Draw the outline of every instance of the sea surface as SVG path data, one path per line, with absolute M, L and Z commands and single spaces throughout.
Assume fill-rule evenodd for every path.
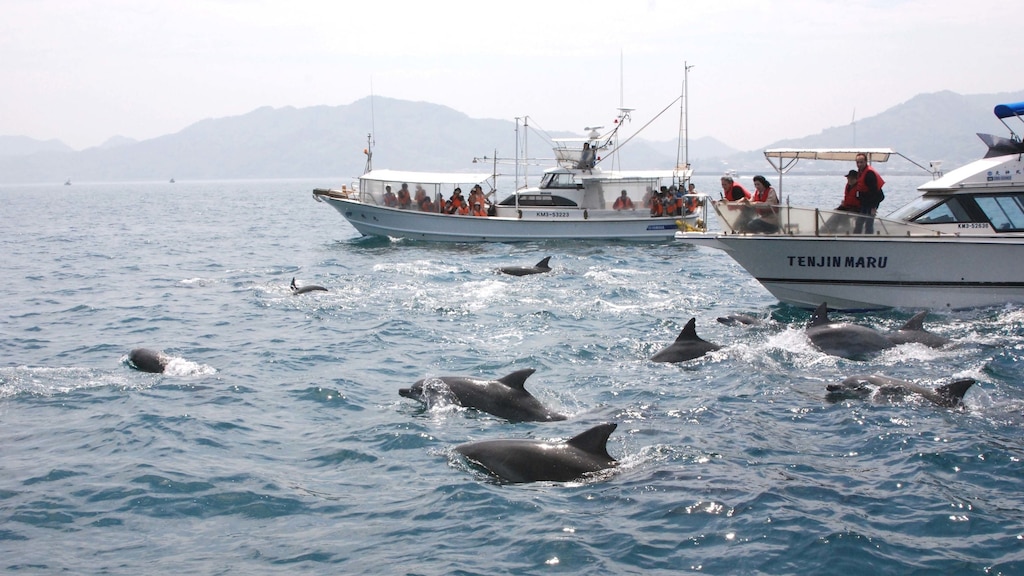
M 723 253 L 668 241 L 656 244 L 557 242 L 458 245 L 364 238 L 310 191 L 344 181 L 181 181 L 170 183 L 86 183 L 0 187 L 0 570 L 26 574 L 801 574 L 1024 574 L 1024 306 L 931 313 L 924 326 L 954 341 L 947 349 L 904 344 L 863 362 L 827 356 L 811 346 L 802 331 L 810 312 L 781 304 Z M 562 441 L 604 421 L 619 424 L 607 446 L 620 465 L 609 473 L 571 483 L 506 484 L 457 457 L 455 445 L 498 437 Z M 563 422 L 514 424 L 463 408 L 426 408 L 397 394 L 420 378 L 453 374 L 495 379 L 522 368 L 536 368 L 526 387 L 543 402 L 571 416 Z M 880 373 L 934 387 L 956 378 L 976 378 L 963 410 L 938 407 L 921 398 L 827 401 L 826 385 L 863 373 Z M 846 165 L 827 176 L 786 176 L 781 196 L 831 209 L 839 203 Z M 648 358 L 673 340 L 691 317 L 699 335 L 723 348 L 680 365 L 652 363 Z M 135 347 L 159 348 L 174 358 L 165 374 L 142 373 L 127 366 L 126 355 Z M 833 319 L 896 331 L 916 310 L 833 315 Z M 912 198 L 925 176 L 890 176 L 883 213 Z M 498 266 L 532 264 L 551 255 L 552 273 L 522 277 L 500 275 Z M 762 327 L 723 326 L 715 318 L 738 311 L 765 319 Z M 291 278 L 329 289 L 295 297 L 288 288 Z M 700 190 L 718 192 L 716 175 L 695 178 Z

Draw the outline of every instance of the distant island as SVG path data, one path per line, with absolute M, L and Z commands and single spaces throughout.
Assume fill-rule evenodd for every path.
M 364 170 L 366 137 L 374 129 L 376 167 L 429 171 L 480 171 L 471 159 L 495 153 L 514 156 L 513 121 L 474 119 L 443 105 L 369 96 L 346 106 L 260 108 L 244 115 L 202 120 L 176 133 L 141 141 L 115 136 L 100 146 L 77 152 L 58 140 L 41 141 L 21 136 L 0 136 L 0 184 L 49 182 L 142 181 L 291 178 L 321 178 L 327 181 L 354 179 Z M 973 136 L 977 131 L 1005 135 L 991 113 L 996 104 L 1024 100 L 1024 92 L 967 96 L 947 91 L 919 95 L 882 113 L 845 126 L 829 127 L 814 135 L 768 143 L 753 151 L 738 151 L 710 136 L 689 142 L 689 160 L 697 173 L 722 173 L 725 167 L 742 171 L 765 171 L 766 163 L 761 151 L 774 147 L 823 147 L 848 145 L 856 129 L 856 143 L 868 147 L 890 147 L 921 162 L 943 159 L 945 167 L 955 167 L 984 155 L 984 146 Z M 675 166 L 677 141 L 646 141 L 640 135 L 621 151 L 624 163 L 635 169 L 663 169 Z M 576 131 L 557 135 L 579 135 Z

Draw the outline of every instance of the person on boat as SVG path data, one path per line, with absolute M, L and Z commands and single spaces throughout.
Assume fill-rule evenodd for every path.
M 384 205 L 388 207 L 396 207 L 398 203 L 397 197 L 394 194 L 390 185 L 386 185 L 386 191 L 384 195 Z
M 470 215 L 474 216 L 483 217 L 487 217 L 488 215 L 487 211 L 481 202 L 477 202 L 473 204 L 473 208 L 470 211 Z
M 465 207 L 465 202 L 462 196 L 461 188 L 456 187 L 453 192 L 451 197 L 446 205 L 446 210 L 448 214 L 454 214 L 459 213 L 459 210 Z
M 664 215 L 669 216 L 677 216 L 681 215 L 682 209 L 682 200 L 681 196 L 677 196 L 677 188 L 673 185 L 665 191 L 664 200 Z
M 664 215 L 664 196 L 663 192 L 658 192 L 656 196 L 653 197 L 651 201 L 650 212 L 650 217 L 659 217 Z
M 630 199 L 626 190 L 622 190 L 620 195 L 613 204 L 613 210 L 619 211 L 628 210 L 635 210 L 634 202 Z
M 691 214 L 697 211 L 697 210 L 701 205 L 701 201 L 695 187 L 694 183 L 690 182 L 688 185 L 688 192 L 684 199 L 684 207 L 687 214 Z
M 417 197 L 417 205 L 420 211 L 427 212 L 436 212 L 436 207 L 424 190 L 418 188 L 416 193 Z
M 478 203 L 482 205 L 482 206 L 486 206 L 487 202 L 481 186 L 477 183 L 471 190 L 468 200 L 468 205 L 474 207 Z
M 868 164 L 866 154 L 862 153 L 856 155 L 855 160 L 858 170 L 858 179 L 856 184 L 857 194 L 860 204 L 859 217 L 853 233 L 859 235 L 862 231 L 866 234 L 874 234 L 874 217 L 877 213 L 877 208 L 884 199 L 884 193 L 882 189 L 884 185 L 884 181 L 879 173 Z
M 398 193 L 398 208 L 403 209 L 407 209 L 411 208 L 412 202 L 410 191 L 408 189 L 408 183 L 403 183 Z
M 755 187 L 755 191 L 750 200 L 742 202 L 749 202 L 753 209 L 750 219 L 744 224 L 745 231 L 755 233 L 773 233 L 779 230 L 777 208 L 780 203 L 777 193 L 770 183 L 763 175 L 756 175 L 753 179 Z
M 859 213 L 860 209 L 860 201 L 857 195 L 857 181 L 859 177 L 858 171 L 854 170 L 850 170 L 846 176 L 846 182 L 843 199 L 835 211 L 840 212 L 848 212 Z M 830 234 L 840 232 L 844 232 L 848 233 L 850 230 L 850 217 L 840 214 L 832 214 L 825 223 L 821 231 Z
M 732 176 L 727 175 L 720 178 L 723 191 L 723 196 L 726 201 L 733 202 L 751 198 L 751 194 L 741 185 L 739 183 L 735 182 Z
M 579 160 L 576 167 L 581 170 L 591 170 L 595 164 L 595 150 L 591 147 L 589 142 L 585 142 Z

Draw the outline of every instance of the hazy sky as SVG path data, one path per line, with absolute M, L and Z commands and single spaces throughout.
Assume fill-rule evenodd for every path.
M 371 94 L 446 105 L 475 118 L 508 119 L 529 115 L 543 129 L 580 131 L 590 125 L 610 123 L 620 103 L 635 109 L 631 126 L 636 130 L 680 95 L 685 61 L 689 63 L 689 129 L 691 138 L 711 135 L 734 147 L 748 151 L 782 138 L 798 137 L 874 115 L 922 93 L 950 90 L 966 95 L 1024 90 L 1024 45 L 1012 3 L 968 0 L 724 0 L 446 1 L 164 0 L 0 0 L 0 134 L 59 139 L 78 149 L 97 145 L 117 134 L 141 140 L 176 132 L 199 120 L 244 114 L 262 106 L 346 105 Z M 674 139 L 680 125 L 678 104 L 642 134 L 651 139 Z

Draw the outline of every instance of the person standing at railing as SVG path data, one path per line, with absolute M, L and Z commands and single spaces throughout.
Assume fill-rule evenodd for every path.
M 856 184 L 857 194 L 860 204 L 860 215 L 854 229 L 854 235 L 862 232 L 866 234 L 874 234 L 874 217 L 877 213 L 877 208 L 884 199 L 884 193 L 882 189 L 884 181 L 879 173 L 868 164 L 866 154 L 861 153 L 856 155 L 855 160 L 858 170 L 858 179 Z

